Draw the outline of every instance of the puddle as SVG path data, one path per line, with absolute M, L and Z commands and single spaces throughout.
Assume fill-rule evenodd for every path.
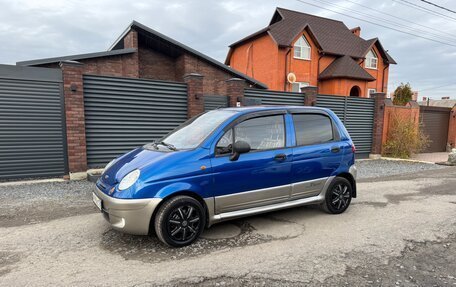
M 233 224 L 238 230 L 238 234 L 228 233 L 226 238 L 208 239 L 212 236 L 204 236 L 199 239 L 189 246 L 181 248 L 171 248 L 163 244 L 157 239 L 155 235 L 147 236 L 138 236 L 126 234 L 113 230 L 106 231 L 102 236 L 100 245 L 103 249 L 113 253 L 119 254 L 127 260 L 139 260 L 145 262 L 159 262 L 171 260 L 177 260 L 211 253 L 217 251 L 229 250 L 235 248 L 263 243 L 273 240 L 272 237 L 254 232 L 254 229 L 247 221 L 240 220 L 217 224 L 212 227 L 222 229 L 225 227 L 232 229 Z M 211 234 L 209 230 L 206 235 Z

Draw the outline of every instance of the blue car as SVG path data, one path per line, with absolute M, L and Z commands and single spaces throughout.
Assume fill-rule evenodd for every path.
M 167 245 L 177 247 L 188 245 L 198 238 L 203 229 L 222 221 L 287 208 L 305 205 L 320 205 L 323 210 L 332 214 L 339 214 L 345 211 L 356 194 L 356 170 L 354 158 L 355 147 L 343 124 L 331 110 L 313 107 L 280 106 L 276 107 L 251 107 L 218 109 L 204 113 L 189 120 L 160 140 L 136 149 L 110 162 L 97 182 L 93 197 L 94 202 L 114 229 L 131 234 L 145 235 L 155 232 L 158 238 Z

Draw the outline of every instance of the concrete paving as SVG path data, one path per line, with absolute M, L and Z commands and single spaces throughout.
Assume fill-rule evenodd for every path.
M 339 215 L 328 215 L 313 207 L 301 207 L 223 223 L 217 226 L 216 236 L 206 236 L 188 247 L 177 249 L 168 248 L 159 243 L 155 237 L 126 235 L 112 230 L 99 213 L 80 214 L 62 217 L 52 216 L 54 202 L 49 202 L 46 207 L 34 213 L 40 221 L 14 221 L 0 228 L 0 286 L 152 286 L 156 285 L 175 286 L 183 285 L 224 286 L 254 285 L 269 286 L 456 286 L 456 216 L 456 166 L 425 172 L 359 180 L 358 195 L 346 213 Z M 1 213 L 17 217 L 27 216 L 26 210 L 4 212 L 9 206 L 2 205 Z M 72 210 L 72 202 L 66 201 L 68 211 Z M 224 229 L 233 231 L 224 234 Z M 90 195 L 86 199 L 90 205 Z
M 437 162 L 446 162 L 448 159 L 448 152 L 437 152 L 433 153 L 422 153 L 414 155 L 413 155 L 411 159 L 416 160 L 430 162 L 436 163 Z

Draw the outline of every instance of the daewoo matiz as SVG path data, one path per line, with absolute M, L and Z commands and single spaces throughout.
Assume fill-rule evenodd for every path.
M 221 221 L 296 206 L 318 204 L 328 213 L 339 214 L 345 211 L 356 194 L 356 168 L 354 164 L 355 147 L 342 123 L 332 111 L 323 108 L 282 106 L 278 107 L 252 107 L 219 109 L 207 112 L 189 120 L 160 140 L 136 149 L 110 162 L 96 184 L 92 199 L 114 229 L 131 234 L 149 234 L 154 230 L 159 239 L 167 245 L 178 247 L 190 244 L 200 235 L 203 229 Z

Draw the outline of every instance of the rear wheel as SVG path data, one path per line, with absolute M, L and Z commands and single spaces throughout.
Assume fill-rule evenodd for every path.
M 154 225 L 157 237 L 164 243 L 173 247 L 182 247 L 190 244 L 197 239 L 205 227 L 206 219 L 205 209 L 198 200 L 188 196 L 177 196 L 170 199 L 163 204 L 158 211 L 155 218 Z
M 347 209 L 351 202 L 352 196 L 352 187 L 350 183 L 347 179 L 340 177 L 336 177 L 330 185 L 326 193 L 325 198 L 325 202 L 322 203 L 322 208 L 325 212 L 333 214 L 338 214 L 342 213 Z

